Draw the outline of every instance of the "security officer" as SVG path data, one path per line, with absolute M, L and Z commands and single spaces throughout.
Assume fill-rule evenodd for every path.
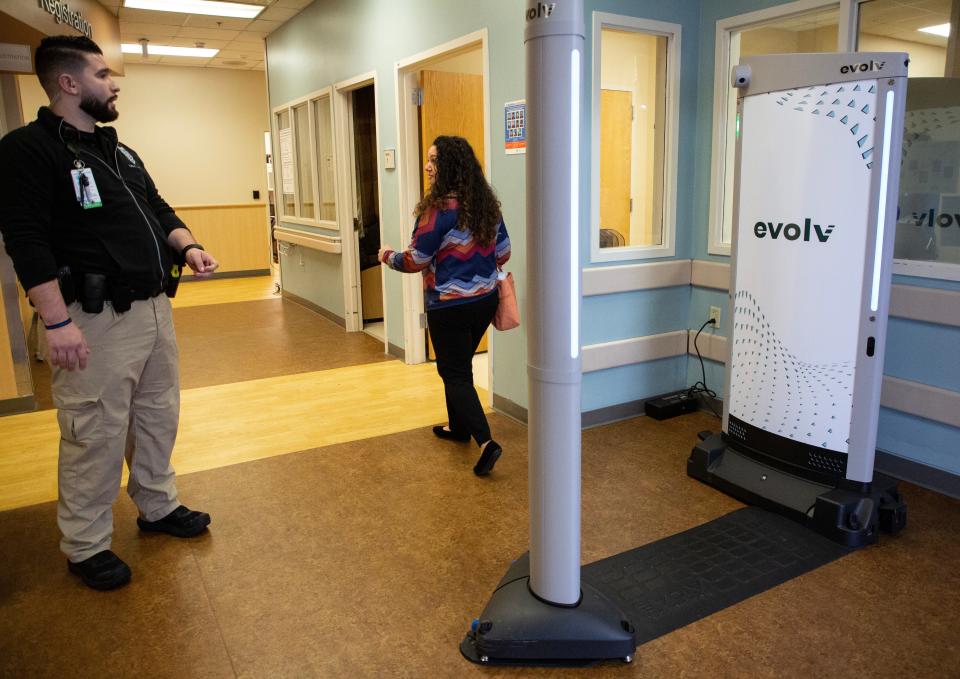
M 178 426 L 179 404 L 178 356 L 168 293 L 174 293 L 181 263 L 188 265 L 198 278 L 209 277 L 218 266 L 163 199 L 136 153 L 119 143 L 115 129 L 95 125 L 117 119 L 117 88 L 98 46 L 87 37 L 46 37 L 35 52 L 36 72 L 51 104 L 38 110 L 38 119 L 0 139 L 0 229 L 21 283 L 45 325 L 60 430 L 58 523 L 69 569 L 91 587 L 105 591 L 128 583 L 131 569 L 111 551 L 112 505 L 119 488 L 124 457 L 130 470 L 127 492 L 139 508 L 139 529 L 189 538 L 208 529 L 210 515 L 188 509 L 179 502 L 170 458 Z

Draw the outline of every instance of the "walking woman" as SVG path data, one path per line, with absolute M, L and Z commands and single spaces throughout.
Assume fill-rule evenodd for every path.
M 437 370 L 444 384 L 449 426 L 435 426 L 433 431 L 439 438 L 466 442 L 472 438 L 480 448 L 480 456 L 474 468 L 475 475 L 487 476 L 502 453 L 502 447 L 492 439 L 489 426 L 473 383 L 472 358 L 497 309 L 498 299 L 498 269 L 510 258 L 510 242 L 501 214 L 499 201 L 485 178 L 473 150 L 464 138 L 440 135 L 429 149 L 425 170 L 431 187 L 415 209 L 416 225 L 411 245 L 400 253 L 384 247 L 380 252 L 380 260 L 392 269 L 406 273 L 422 272 L 429 330 L 437 356 Z

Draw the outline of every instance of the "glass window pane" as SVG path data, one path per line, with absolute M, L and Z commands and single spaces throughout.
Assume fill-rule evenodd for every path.
M 753 28 L 732 32 L 730 44 L 730 66 L 736 65 L 742 57 L 768 54 L 837 52 L 839 29 L 839 8 L 828 8 L 780 19 Z M 727 87 L 727 135 L 725 149 L 722 198 L 723 204 L 721 243 L 730 245 L 731 241 L 735 150 L 736 105 L 737 91 L 731 87 Z
M 663 202 L 666 99 L 667 37 L 605 27 L 601 32 L 600 145 L 600 248 L 655 246 L 663 244 Z
M 900 177 L 899 218 L 897 224 L 894 257 L 900 259 L 960 265 L 960 78 L 941 78 L 912 78 L 907 89 L 907 95 L 903 151 Z
M 277 171 L 280 181 L 279 193 L 281 197 L 280 204 L 282 216 L 296 216 L 295 207 L 292 134 L 289 111 L 285 110 L 277 114 L 276 119 L 280 160 Z
M 858 32 L 858 51 L 883 52 L 908 52 L 910 57 L 909 77 L 944 77 L 948 36 L 921 30 L 939 27 L 942 34 L 949 27 L 951 11 L 951 0 L 947 0 L 906 3 L 901 0 L 871 0 L 860 5 Z
M 336 221 L 336 205 L 334 177 L 335 168 L 332 133 L 331 101 L 328 94 L 313 101 L 316 139 L 317 147 L 319 202 L 319 219 L 326 221 Z
M 315 219 L 315 214 L 312 163 L 310 149 L 310 135 L 307 105 L 305 104 L 293 108 L 295 127 L 295 137 L 297 164 L 297 171 L 299 194 L 299 216 L 308 219 Z

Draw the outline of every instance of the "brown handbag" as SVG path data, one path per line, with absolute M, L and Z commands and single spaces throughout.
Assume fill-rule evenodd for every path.
M 498 280 L 499 302 L 493 321 L 493 326 L 500 331 L 512 330 L 520 325 L 520 314 L 516 294 L 515 285 L 512 273 L 508 273 Z

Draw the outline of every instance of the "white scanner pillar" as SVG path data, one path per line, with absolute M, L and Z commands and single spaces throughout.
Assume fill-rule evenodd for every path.
M 581 446 L 580 405 L 581 370 L 579 328 L 580 290 L 579 238 L 580 210 L 579 144 L 584 26 L 582 0 L 552 3 L 529 2 L 525 33 L 527 93 L 526 223 L 528 303 L 526 313 L 529 395 L 530 588 L 543 600 L 562 605 L 575 605 L 580 597 L 580 546 Z
M 616 658 L 631 661 L 636 649 L 635 630 L 616 605 L 580 578 L 581 427 L 580 402 L 581 371 L 579 325 L 580 295 L 580 120 L 584 50 L 583 0 L 558 0 L 554 2 L 528 2 L 525 14 L 527 132 L 526 185 L 527 306 L 524 320 L 528 340 L 530 551 L 512 563 L 480 616 L 460 645 L 461 653 L 472 662 L 496 664 L 574 664 Z

